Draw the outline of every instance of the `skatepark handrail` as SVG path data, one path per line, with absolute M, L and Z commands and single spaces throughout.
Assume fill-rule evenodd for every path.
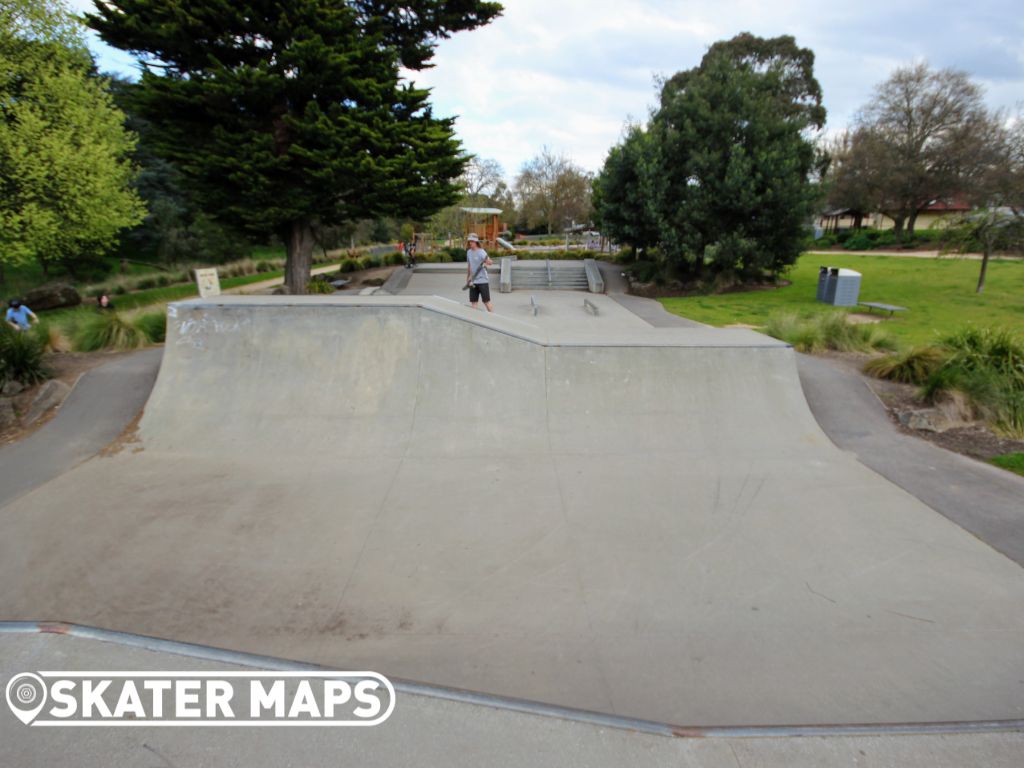
M 626 347 L 786 349 L 791 345 L 746 329 L 692 328 L 644 328 L 637 330 L 604 331 L 600 332 L 547 329 L 509 317 L 475 310 L 458 302 L 435 296 L 347 296 L 341 297 L 317 295 L 311 296 L 223 296 L 170 303 L 167 316 L 173 321 L 180 310 L 211 308 L 302 308 L 417 308 L 464 321 L 509 336 L 545 347 Z
M 923 723 L 882 723 L 750 726 L 683 726 L 655 721 L 603 714 L 593 711 L 416 682 L 388 676 L 396 692 L 545 717 L 551 717 L 592 725 L 667 737 L 700 739 L 743 738 L 838 737 L 865 735 L 925 735 L 990 733 L 1024 731 L 1024 720 L 1020 719 Z M 62 622 L 0 621 L 0 636 L 33 634 L 56 635 L 100 642 L 157 653 L 268 671 L 329 671 L 337 668 L 285 659 Z

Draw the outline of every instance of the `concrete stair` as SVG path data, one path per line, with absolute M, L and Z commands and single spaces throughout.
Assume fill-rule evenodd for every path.
M 512 290 L 588 290 L 588 282 L 585 268 L 582 262 L 517 261 L 511 267 Z

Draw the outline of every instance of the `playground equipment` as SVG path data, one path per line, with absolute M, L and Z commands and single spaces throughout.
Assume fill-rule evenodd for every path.
M 501 241 L 500 235 L 504 229 L 500 220 L 501 209 L 493 208 L 485 208 L 461 207 L 463 238 L 471 232 L 477 232 L 481 239 L 481 245 L 486 249 L 496 250 L 498 246 L 502 245 L 507 248 L 512 248 L 506 241 Z

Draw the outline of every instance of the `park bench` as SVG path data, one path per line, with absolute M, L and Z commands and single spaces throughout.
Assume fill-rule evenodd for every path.
M 867 307 L 871 311 L 877 309 L 883 311 L 888 311 L 890 318 L 896 312 L 903 311 L 907 311 L 906 307 L 886 303 L 874 302 L 859 302 L 859 306 Z

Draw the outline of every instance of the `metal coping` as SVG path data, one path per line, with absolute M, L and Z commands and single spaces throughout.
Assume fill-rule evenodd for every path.
M 747 726 L 682 726 L 597 712 L 389 677 L 396 692 L 543 717 L 550 717 L 595 726 L 677 738 L 700 739 L 729 738 L 772 738 L 918 735 L 973 734 L 1024 731 L 1024 719 L 940 722 Z M 0 635 L 35 634 L 67 636 L 184 657 L 272 671 L 323 671 L 331 669 L 321 665 L 290 660 L 61 622 L 0 621 Z
M 491 319 L 490 313 L 480 313 L 453 300 L 438 296 L 378 296 L 371 297 L 359 296 L 333 297 L 311 296 L 276 298 L 272 300 L 254 301 L 253 297 L 225 296 L 196 299 L 169 303 L 168 316 L 173 319 L 178 308 L 250 307 L 265 306 L 297 308 L 335 307 L 346 308 L 401 308 L 422 309 L 466 322 L 520 340 L 551 348 L 648 348 L 776 350 L 793 348 L 788 343 L 766 337 L 765 343 L 689 343 L 683 338 L 673 339 L 643 338 L 638 335 L 632 339 L 606 341 L 570 333 L 553 338 L 543 329 L 512 317 L 501 316 Z M 728 333 L 728 329 L 705 328 L 656 328 L 652 326 L 653 333 L 671 331 L 685 335 L 695 331 Z M 503 326 L 521 326 L 515 329 Z M 637 331 L 628 331 L 632 336 Z

